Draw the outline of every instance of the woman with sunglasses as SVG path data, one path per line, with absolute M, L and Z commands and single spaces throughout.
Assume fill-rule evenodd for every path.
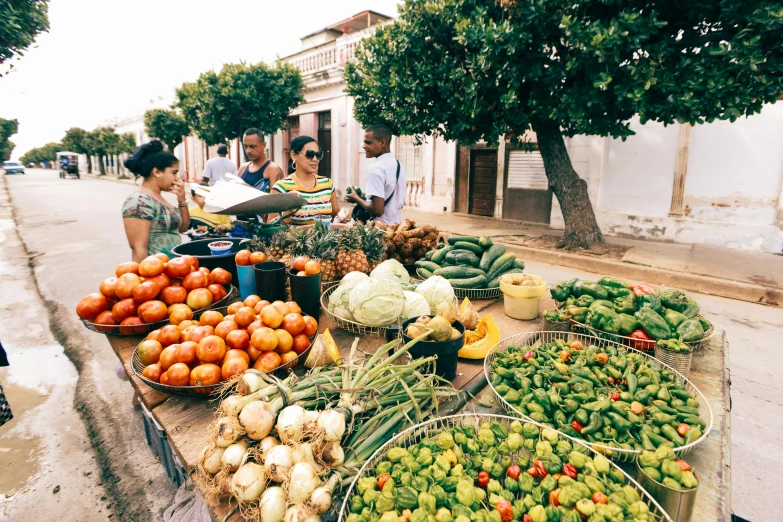
M 338 214 L 339 207 L 331 178 L 317 176 L 319 163 L 323 156 L 315 139 L 308 136 L 300 136 L 291 141 L 290 152 L 293 169 L 287 177 L 275 183 L 272 190 L 282 194 L 295 193 L 307 201 L 306 203 L 292 214 L 286 214 L 280 221 L 286 224 L 298 226 L 314 224 L 316 217 L 322 216 L 332 218 Z M 279 219 L 277 214 L 272 214 L 268 217 L 270 222 Z

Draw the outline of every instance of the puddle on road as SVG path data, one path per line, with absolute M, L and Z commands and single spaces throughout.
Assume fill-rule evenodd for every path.
M 42 404 L 48 398 L 48 393 L 20 386 L 6 379 L 7 368 L 0 373 L 0 381 L 3 385 L 3 389 L 14 416 L 12 420 L 0 428 L 0 500 L 9 498 L 19 491 L 32 484 L 40 469 L 40 462 L 43 456 L 43 442 L 40 436 L 26 436 L 16 428 L 24 415 Z

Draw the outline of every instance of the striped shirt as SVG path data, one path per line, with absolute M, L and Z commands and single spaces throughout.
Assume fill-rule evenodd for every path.
M 322 177 L 316 177 L 316 184 L 312 189 L 308 189 L 301 186 L 293 175 L 290 175 L 285 178 L 276 182 L 273 189 L 285 194 L 296 190 L 302 198 L 306 200 L 306 204 L 297 210 L 292 216 L 285 219 L 284 223 L 297 226 L 314 224 L 314 218 L 319 215 L 324 216 L 331 216 L 332 210 L 331 198 L 334 191 L 333 183 L 330 178 Z

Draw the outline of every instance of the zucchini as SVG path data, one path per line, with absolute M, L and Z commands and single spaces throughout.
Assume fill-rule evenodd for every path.
M 512 266 L 521 270 L 524 270 L 525 266 L 525 265 L 524 261 L 517 259 L 515 259 Z
M 505 254 L 506 246 L 502 244 L 492 245 L 489 249 L 485 251 L 481 258 L 479 266 L 482 270 L 487 271 L 489 270 L 493 262 L 501 256 Z
M 489 280 L 493 279 L 498 275 L 510 268 L 516 258 L 515 254 L 511 253 L 506 253 L 501 256 L 494 261 L 491 266 L 488 272 L 488 276 Z
M 486 250 L 490 248 L 493 244 L 492 240 L 484 236 L 483 236 L 479 238 L 479 246 Z
M 487 280 L 486 276 L 482 275 L 478 275 L 470 278 L 454 279 L 450 279 L 449 281 L 453 288 L 474 289 L 480 289 L 485 288 L 487 284 Z
M 447 267 L 441 268 L 433 272 L 433 275 L 437 275 L 449 279 L 462 279 L 476 277 L 480 275 L 485 276 L 486 274 L 479 269 L 475 268 L 459 266 L 453 266 L 451 267 Z
M 484 253 L 484 249 L 480 246 L 473 243 L 462 241 L 458 241 L 453 245 L 459 249 L 463 249 L 468 250 L 472 252 L 478 256 L 480 256 Z
M 479 257 L 472 253 L 468 252 L 464 253 L 456 254 L 455 259 L 458 265 L 475 267 L 479 266 L 480 261 Z
M 419 260 L 414 263 L 417 268 L 423 268 L 433 273 L 442 268 L 438 264 L 425 260 Z
M 427 261 L 431 260 L 431 259 L 435 252 L 435 250 L 430 250 L 425 253 L 424 259 L 429 260 Z
M 490 280 L 487 286 L 489 288 L 499 288 L 499 281 L 502 276 L 508 274 L 523 273 L 523 270 L 518 268 L 511 268 L 493 278 L 494 279 Z
M 420 278 L 425 280 L 429 278 L 433 275 L 432 272 L 426 269 L 422 268 L 416 268 L 416 273 Z
M 459 242 L 467 242 L 479 245 L 479 238 L 475 236 L 453 236 L 448 238 L 448 242 L 451 246 Z
M 446 256 L 450 251 L 455 248 L 452 246 L 445 246 L 445 247 L 438 249 L 429 260 L 433 262 L 440 265 L 444 260 Z

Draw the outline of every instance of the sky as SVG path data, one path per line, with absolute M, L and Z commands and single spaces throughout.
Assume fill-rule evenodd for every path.
M 61 139 L 69 127 L 81 127 L 89 130 L 113 120 L 122 120 L 142 114 L 147 108 L 165 106 L 174 101 L 175 91 L 183 82 L 195 80 L 200 73 L 233 62 L 273 62 L 277 56 L 285 56 L 301 50 L 300 38 L 365 10 L 396 17 L 398 0 L 284 0 L 51 0 L 49 4 L 50 31 L 37 37 L 36 45 L 15 62 L 15 71 L 0 78 L 0 117 L 19 120 L 19 132 L 10 138 L 16 145 L 12 155 L 16 159 L 29 149 Z

